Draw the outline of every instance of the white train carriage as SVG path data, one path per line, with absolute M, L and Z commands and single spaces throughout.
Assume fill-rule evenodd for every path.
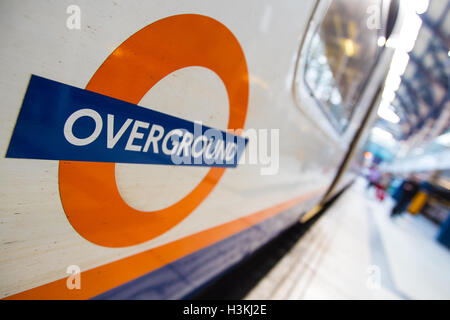
M 348 169 L 358 141 L 369 121 L 393 52 L 384 45 L 386 38 L 394 38 L 397 3 L 383 0 L 225 1 L 56 1 L 7 0 L 0 3 L 2 49 L 0 53 L 1 105 L 0 147 L 4 154 L 0 161 L 0 297 L 10 299 L 183 298 L 243 259 L 302 217 L 307 212 L 331 198 L 353 179 L 355 173 Z M 208 163 L 204 155 L 229 161 Z M 211 140 L 205 133 L 210 128 L 218 137 Z M 228 138 L 235 142 L 235 147 L 226 144 Z

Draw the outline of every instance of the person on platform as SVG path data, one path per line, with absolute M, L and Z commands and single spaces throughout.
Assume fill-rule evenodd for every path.
M 396 204 L 393 208 L 391 212 L 391 217 L 397 216 L 404 212 L 407 208 L 412 199 L 419 189 L 419 184 L 417 180 L 414 176 L 410 176 L 410 177 L 404 180 L 394 195 L 393 198 L 397 200 Z
M 383 201 L 384 200 L 386 195 L 386 191 L 391 181 L 392 176 L 391 175 L 390 173 L 386 172 L 382 173 L 381 173 L 377 183 L 375 184 L 376 190 L 376 197 L 379 201 Z
M 369 189 L 373 186 L 376 186 L 381 178 L 381 172 L 378 170 L 377 165 L 373 165 L 369 170 L 368 181 L 367 189 Z

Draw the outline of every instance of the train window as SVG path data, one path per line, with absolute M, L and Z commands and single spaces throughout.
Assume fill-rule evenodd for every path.
M 336 130 L 340 133 L 344 132 L 349 123 L 365 84 L 377 59 L 380 48 L 377 44 L 379 27 L 370 27 L 369 7 L 374 8 L 373 13 L 381 12 L 381 0 L 350 1 L 346 0 L 333 0 L 328 8 L 322 21 L 313 34 L 309 43 L 306 48 L 304 75 L 304 82 L 308 91 L 318 102 L 323 112 Z

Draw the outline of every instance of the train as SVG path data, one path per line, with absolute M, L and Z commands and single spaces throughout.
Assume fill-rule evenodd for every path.
M 207 285 L 299 220 L 307 221 L 354 180 L 360 167 L 364 142 L 370 131 L 394 49 L 386 44 L 398 36 L 405 1 L 371 0 L 281 0 L 218 1 L 107 0 L 95 1 L 5 0 L 0 4 L 2 49 L 0 55 L 2 109 L 0 143 L 3 156 L 0 160 L 0 298 L 5 299 L 183 299 Z M 231 163 L 206 162 L 205 154 Z M 218 138 L 210 139 L 206 131 L 213 130 Z

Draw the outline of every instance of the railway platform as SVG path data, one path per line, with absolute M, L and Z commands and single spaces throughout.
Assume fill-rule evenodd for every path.
M 376 200 L 373 189 L 367 191 L 365 179 L 360 179 L 341 196 L 306 233 L 302 238 L 244 298 L 249 299 L 450 299 L 450 251 L 436 241 L 439 228 L 421 215 L 413 216 L 407 213 L 392 219 L 389 214 L 394 202 L 388 197 L 382 202 Z

